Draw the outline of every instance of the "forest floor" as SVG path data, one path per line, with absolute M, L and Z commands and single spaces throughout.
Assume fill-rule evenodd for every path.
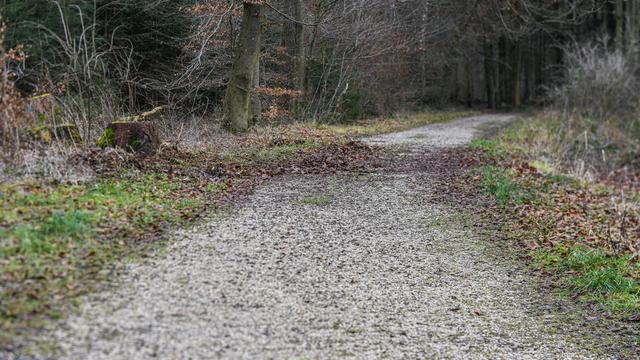
M 169 243 L 143 259 L 118 265 L 104 290 L 85 296 L 78 312 L 50 328 L 47 338 L 63 359 L 225 358 L 463 358 L 576 359 L 635 358 L 640 350 L 638 323 L 600 315 L 551 290 L 541 276 L 523 262 L 519 249 L 505 242 L 498 228 L 485 216 L 490 208 L 450 184 L 479 164 L 464 148 L 477 136 L 514 120 L 512 115 L 485 115 L 369 138 L 364 141 L 383 152 L 375 166 L 354 167 L 344 171 L 293 174 L 289 171 L 262 184 L 236 205 L 191 228 L 171 233 Z

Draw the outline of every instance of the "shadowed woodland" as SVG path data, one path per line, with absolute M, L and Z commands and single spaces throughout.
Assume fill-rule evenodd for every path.
M 21 110 L 19 105 L 7 107 L 12 86 L 21 97 L 50 95 L 38 105 L 49 108 L 49 118 L 60 117 L 55 122 L 76 122 L 85 141 L 94 141 L 106 121 L 130 113 L 137 113 L 162 105 L 168 108 L 177 122 L 192 117 L 205 117 L 213 123 L 226 119 L 254 124 L 299 121 L 337 122 L 384 115 L 398 111 L 460 104 L 468 107 L 515 108 L 558 100 L 549 92 L 570 80 L 569 67 L 588 66 L 580 61 L 604 62 L 601 66 L 621 66 L 625 69 L 606 69 L 633 75 L 638 31 L 637 6 L 633 1 L 413 1 L 276 1 L 270 2 L 192 1 L 3 1 L 2 7 L 5 26 L 3 59 L 5 104 L 3 127 L 4 141 L 16 141 L 12 113 Z M 235 112 L 250 107 L 251 116 Z M 224 97 L 231 105 L 223 112 Z M 250 106 L 242 104 L 250 97 Z
M 123 258 L 143 256 L 162 243 L 169 230 L 184 227 L 250 193 L 266 180 L 283 175 L 348 173 L 361 175 L 403 167 L 393 151 L 363 141 L 365 137 L 402 131 L 486 114 L 515 113 L 519 119 L 453 151 L 440 150 L 441 160 L 429 158 L 411 164 L 441 171 L 441 190 L 467 211 L 473 207 L 492 210 L 486 224 L 516 245 L 524 261 L 593 312 L 626 325 L 640 318 L 640 1 L 627 0 L 0 0 L 0 301 L 0 351 L 22 351 L 37 330 L 65 318 L 75 299 L 93 292 L 108 277 L 104 270 Z M 297 206 L 332 206 L 331 196 L 312 194 L 296 202 Z

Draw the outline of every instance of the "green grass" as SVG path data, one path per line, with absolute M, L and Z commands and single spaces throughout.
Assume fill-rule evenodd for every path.
M 333 198 L 329 196 L 324 195 L 321 195 L 317 196 L 305 197 L 296 201 L 296 204 L 301 205 L 307 205 L 324 206 L 329 205 L 333 202 Z
M 479 149 L 485 151 L 488 155 L 493 156 L 497 155 L 498 149 L 498 142 L 494 140 L 485 139 L 480 138 L 480 139 L 473 139 L 469 146 L 472 149 Z
M 205 208 L 208 194 L 226 190 L 227 184 L 209 183 L 201 193 L 193 190 L 199 185 L 189 178 L 172 177 L 162 174 L 143 174 L 132 177 L 104 179 L 93 184 L 49 186 L 29 183 L 17 184 L 0 184 L 0 296 L 0 348 L 11 341 L 10 337 L 17 329 L 33 327 L 48 317 L 58 318 L 67 300 L 88 291 L 98 272 L 106 264 L 143 248 L 145 238 L 156 236 L 165 224 L 182 224 Z
M 508 205 L 509 203 L 522 204 L 529 198 L 529 194 L 525 192 L 521 185 L 514 181 L 511 171 L 497 166 L 488 165 L 481 169 L 482 177 L 481 187 L 484 192 L 494 196 L 498 204 L 503 205 Z
M 568 249 L 560 247 L 549 249 L 545 248 L 533 251 L 533 257 L 537 266 L 567 274 L 566 283 L 571 292 L 579 296 L 586 301 L 599 303 L 606 310 L 615 313 L 640 313 L 640 283 L 637 279 L 639 272 L 638 265 L 633 263 L 629 257 L 608 255 L 601 250 L 587 248 L 583 246 L 575 246 Z
M 20 224 L 9 230 L 5 229 L 0 229 L 0 238 L 4 240 L 0 244 L 0 257 L 7 257 L 22 254 L 32 257 L 50 254 L 54 254 L 65 249 L 71 243 L 83 243 L 86 238 L 92 234 L 92 215 L 86 212 L 77 210 L 63 212 L 56 212 L 46 219 L 40 225 L 28 224 Z

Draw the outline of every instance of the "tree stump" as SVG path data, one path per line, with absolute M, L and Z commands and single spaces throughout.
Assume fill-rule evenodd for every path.
M 157 128 L 154 123 L 147 121 L 127 122 L 129 121 L 116 121 L 109 124 L 102 136 L 97 141 L 98 146 L 103 148 L 108 147 L 118 147 L 133 152 L 144 155 L 151 155 L 155 153 L 160 144 L 160 140 Z

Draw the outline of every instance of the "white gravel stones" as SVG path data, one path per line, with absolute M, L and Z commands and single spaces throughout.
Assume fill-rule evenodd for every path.
M 68 359 L 328 359 L 345 358 L 368 359 L 430 359 L 435 358 L 484 359 L 597 359 L 604 358 L 577 347 L 555 314 L 536 311 L 543 300 L 529 283 L 529 277 L 509 260 L 505 260 L 470 228 L 462 226 L 453 212 L 427 200 L 431 190 L 429 173 L 385 173 L 361 178 L 349 174 L 333 176 L 305 176 L 280 178 L 257 190 L 244 204 L 230 214 L 212 219 L 209 223 L 175 234 L 175 240 L 166 251 L 143 263 L 127 265 L 114 290 L 88 297 L 80 313 L 69 319 L 54 335 Z M 477 127 L 488 122 L 508 121 L 508 117 L 484 116 L 373 139 L 375 143 L 427 147 L 460 145 L 469 141 Z M 320 195 L 332 199 L 329 205 L 302 204 L 299 199 Z

